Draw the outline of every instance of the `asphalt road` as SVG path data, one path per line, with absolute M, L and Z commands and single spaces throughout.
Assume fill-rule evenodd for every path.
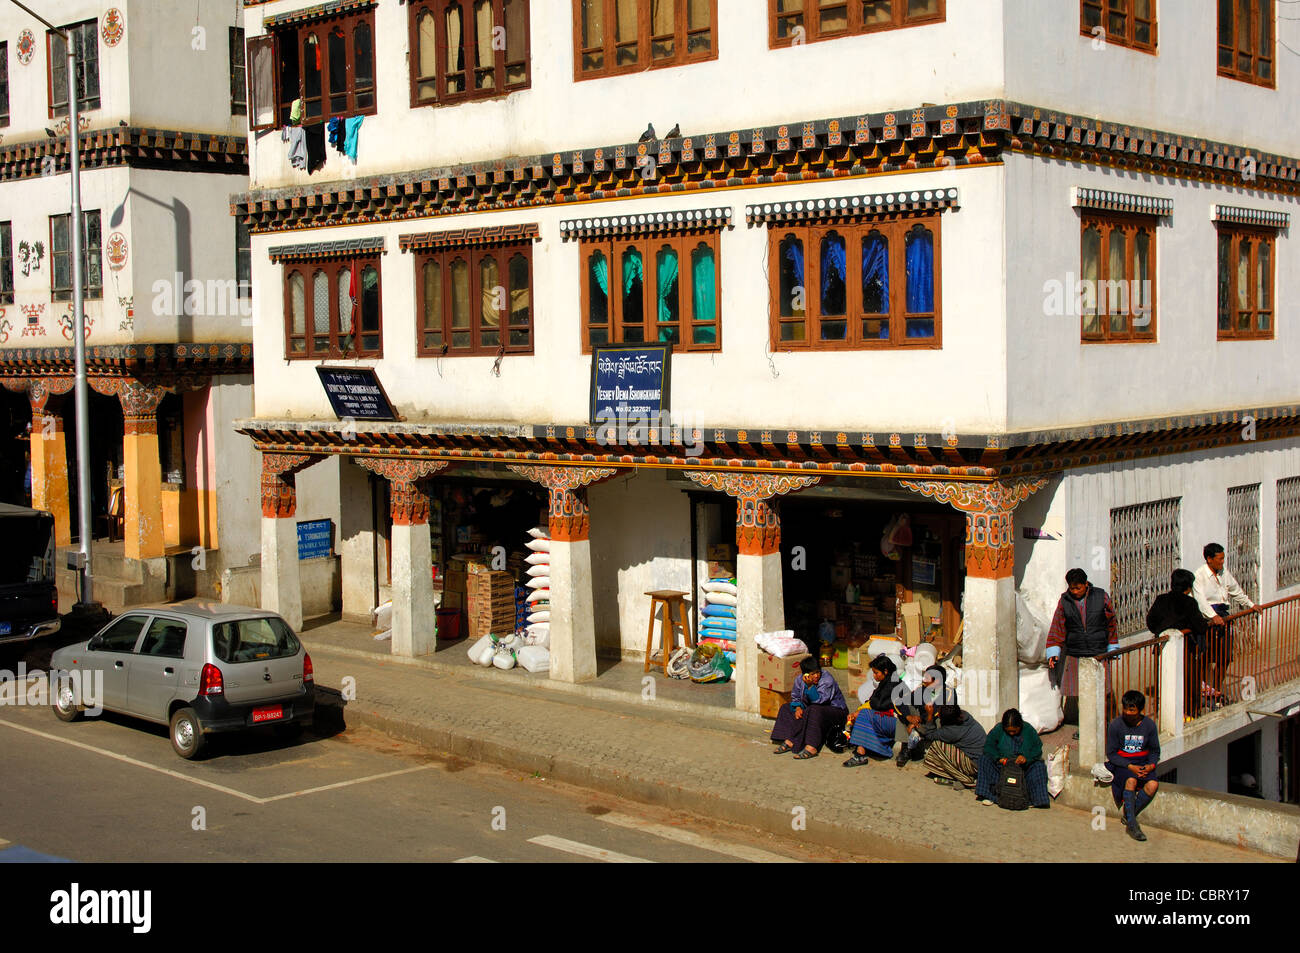
M 365 729 L 343 729 L 340 715 L 325 702 L 315 728 L 293 742 L 263 733 L 219 738 L 204 761 L 186 762 L 172 754 L 164 728 L 115 714 L 63 724 L 47 709 L 11 704 L 0 702 L 0 742 L 5 767 L 0 779 L 0 861 L 57 858 L 90 862 L 305 861 L 560 862 L 749 862 L 870 860 L 742 828 L 644 806 L 544 779 L 444 757 Z

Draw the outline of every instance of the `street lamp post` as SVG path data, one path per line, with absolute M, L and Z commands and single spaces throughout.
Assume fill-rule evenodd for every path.
M 72 37 L 64 30 L 54 25 L 18 0 L 10 1 L 63 38 L 67 60 L 67 86 L 69 121 L 71 190 L 71 243 L 73 270 L 75 393 L 78 496 L 79 551 L 70 554 L 69 567 L 78 570 L 80 578 L 80 598 L 73 612 L 95 612 L 99 607 L 93 602 L 93 588 L 91 550 L 91 515 L 88 402 L 85 344 L 85 320 L 83 296 L 82 222 L 80 184 L 79 121 L 76 54 Z

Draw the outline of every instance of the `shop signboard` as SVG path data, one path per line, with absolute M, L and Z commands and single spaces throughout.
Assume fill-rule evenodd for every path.
M 316 369 L 335 414 L 341 419 L 382 421 L 387 420 L 396 420 L 397 416 L 373 368 L 361 367 L 335 367 L 317 366 Z
M 597 346 L 593 348 L 590 404 L 592 424 L 617 424 L 622 430 L 631 427 L 655 427 L 665 420 L 669 409 L 669 382 L 671 343 Z
M 297 523 L 298 541 L 298 558 L 302 560 L 327 556 L 331 555 L 332 549 L 333 527 L 330 519 L 309 521 L 301 521 Z

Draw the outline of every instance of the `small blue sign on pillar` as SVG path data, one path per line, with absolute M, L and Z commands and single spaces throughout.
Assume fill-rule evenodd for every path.
M 298 558 L 302 560 L 332 555 L 333 528 L 331 519 L 309 521 L 301 521 L 297 523 L 298 539 Z

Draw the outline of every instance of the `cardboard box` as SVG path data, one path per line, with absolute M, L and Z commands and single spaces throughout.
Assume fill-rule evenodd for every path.
M 441 597 L 440 608 L 447 609 L 464 609 L 465 599 L 464 593 L 448 590 L 444 590 Z
M 806 653 L 780 658 L 759 650 L 758 655 L 757 674 L 760 689 L 787 693 L 791 692 L 795 681 L 799 676 L 799 663 L 810 655 Z
M 710 545 L 707 549 L 707 559 L 728 562 L 734 561 L 736 553 L 734 544 L 725 543 Z
M 449 571 L 444 575 L 443 582 L 443 588 L 445 592 L 461 593 L 462 594 L 466 592 L 467 582 L 467 573 L 460 571 Z
M 907 647 L 918 645 L 921 640 L 921 608 L 919 604 L 914 602 L 901 604 L 898 615 L 899 625 L 904 642 Z
M 734 578 L 736 574 L 735 566 L 733 562 L 729 561 L 721 561 L 710 559 L 708 563 L 708 575 L 710 579 L 715 578 Z
M 849 668 L 848 673 L 848 690 L 845 694 L 851 711 L 857 708 L 857 694 L 862 685 L 871 679 L 869 669 Z
M 775 719 L 782 705 L 789 702 L 791 697 L 791 692 L 781 692 L 760 688 L 760 716 L 766 718 Z

